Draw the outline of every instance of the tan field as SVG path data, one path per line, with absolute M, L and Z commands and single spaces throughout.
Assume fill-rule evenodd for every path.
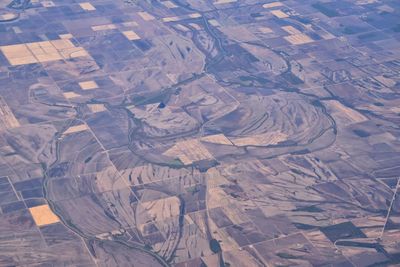
M 74 98 L 82 96 L 81 95 L 74 92 L 64 92 L 63 94 L 65 98 L 69 99 Z
M 117 25 L 111 24 L 103 24 L 105 25 L 101 25 L 93 26 L 91 27 L 93 31 L 99 31 L 110 30 L 118 28 L 115 26 Z
M 170 1 L 163 1 L 162 4 L 166 7 L 171 9 L 179 7 L 177 5 Z
M 153 201 L 150 201 L 141 203 L 141 205 L 146 211 L 149 215 L 154 221 L 163 221 L 166 219 L 173 217 L 179 216 L 179 211 L 180 203 L 179 199 L 175 196 L 171 197 L 169 197 Z
M 131 30 L 129 31 L 124 31 L 123 33 L 128 40 L 137 40 L 141 39 L 139 35 L 133 31 Z
M 271 13 L 275 16 L 279 18 L 288 18 L 289 16 L 284 12 L 280 10 L 272 10 Z
M 138 14 L 143 20 L 148 21 L 153 20 L 156 18 L 147 12 L 138 12 Z
M 83 82 L 79 82 L 79 86 L 80 86 L 82 90 L 89 90 L 98 88 L 98 86 L 96 82 L 94 81 L 87 81 Z
M 30 212 L 37 226 L 42 226 L 59 222 L 59 218 L 51 211 L 50 207 L 46 204 L 44 205 L 38 206 L 30 208 L 29 209 Z
M 283 37 L 292 44 L 295 45 L 297 45 L 309 43 L 314 41 L 308 36 L 304 34 L 300 33 L 301 34 L 295 34 Z M 295 30 L 297 31 L 296 28 Z
M 301 32 L 292 26 L 282 26 L 284 27 L 280 27 L 288 33 L 292 35 L 301 34 Z
M 20 126 L 20 124 L 7 104 L 1 96 L 0 98 L 0 115 L 1 125 L 6 129 L 8 129 L 18 127 Z
M 264 8 L 270 8 L 282 6 L 284 5 L 280 2 L 271 2 L 273 3 L 268 3 L 263 5 Z
M 88 104 L 89 109 L 94 113 L 99 112 L 105 111 L 106 109 L 104 105 L 105 104 Z
M 92 4 L 88 2 L 83 2 L 85 3 L 81 3 L 79 4 L 81 8 L 87 11 L 93 11 L 97 9 L 92 5 Z
M 73 37 L 73 35 L 71 34 L 61 34 L 58 36 L 62 39 L 72 39 Z
M 194 162 L 202 160 L 209 159 L 213 158 L 213 157 L 210 153 L 199 141 L 195 139 L 196 140 L 188 140 L 179 142 L 171 148 L 164 153 L 164 155 L 172 157 L 177 157 L 186 165 L 192 164 Z
M 0 49 L 12 66 L 13 65 L 19 65 L 36 63 L 41 62 L 45 62 L 79 57 L 88 56 L 87 52 L 81 47 L 77 47 L 68 39 L 59 39 L 61 40 L 56 40 L 21 44 L 5 46 L 1 46 Z
M 215 135 L 212 135 L 203 137 L 199 140 L 203 141 L 217 144 L 232 145 L 233 145 L 231 141 L 223 134 L 219 134 Z
M 362 122 L 368 120 L 365 116 L 358 112 L 352 109 L 345 106 L 339 102 L 335 100 L 330 100 L 325 102 L 332 113 L 334 117 L 337 117 L 341 119 L 346 125 L 349 124 Z
M 88 128 L 86 124 L 80 124 L 82 125 L 78 125 L 70 127 L 64 132 L 64 136 L 66 134 L 68 134 L 74 133 L 87 130 Z
M 218 5 L 221 4 L 225 4 L 237 2 L 237 0 L 219 0 L 215 2 L 213 3 Z
M 239 138 L 232 139 L 232 141 L 235 145 L 240 146 L 249 146 L 247 145 L 261 146 L 274 145 L 278 143 L 287 139 L 288 135 L 284 133 L 276 132 L 271 132 L 269 133 L 261 134 L 247 137 Z

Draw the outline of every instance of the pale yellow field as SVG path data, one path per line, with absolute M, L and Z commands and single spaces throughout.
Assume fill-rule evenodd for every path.
M 189 14 L 188 17 L 191 18 L 200 18 L 201 16 L 201 14 L 199 13 L 191 13 L 193 14 Z
M 80 47 L 76 47 L 69 39 L 60 39 L 58 40 L 46 41 L 12 45 L 5 46 L 1 46 L 0 49 L 7 59 L 11 65 L 19 65 L 35 63 L 52 61 L 66 59 L 88 56 L 88 53 L 84 49 Z
M 150 14 L 146 12 L 138 12 L 138 14 L 143 20 L 148 21 L 153 20 L 156 18 Z
M 88 2 L 83 2 L 85 3 L 81 3 L 79 4 L 81 8 L 87 11 L 93 11 L 97 9 L 92 5 L 92 4 Z
M 219 134 L 215 135 L 211 135 L 203 137 L 199 140 L 211 143 L 220 144 L 229 145 L 233 145 L 231 141 L 223 134 Z
M 215 2 L 213 3 L 218 5 L 219 4 L 224 4 L 237 2 L 237 0 L 219 0 Z
M 88 104 L 89 109 L 94 113 L 99 112 L 105 111 L 106 109 L 104 105 L 105 104 Z
M 12 13 L 8 13 L 0 15 L 0 20 L 10 20 L 16 18 L 16 15 Z
M 170 1 L 165 1 L 161 2 L 164 6 L 171 9 L 179 7 L 176 5 L 176 4 Z
M 44 205 L 38 206 L 30 208 L 29 209 L 30 212 L 37 226 L 42 226 L 59 222 L 59 218 L 51 211 L 50 207 L 46 204 Z
M 80 124 L 82 125 L 78 125 L 70 127 L 64 132 L 64 135 L 78 132 L 87 130 L 88 128 L 86 124 Z
M 171 17 L 166 17 L 161 20 L 164 22 L 170 22 L 179 21 L 180 18 L 175 16 Z
M 81 95 L 74 92 L 64 92 L 63 94 L 65 98 L 69 99 L 74 98 L 81 96 Z
M 284 133 L 278 132 L 269 132 L 263 134 L 255 135 L 247 137 L 238 138 L 232 139 L 232 141 L 235 145 L 240 146 L 255 145 L 262 146 L 273 145 L 278 144 L 278 143 L 287 139 L 288 135 Z
M 79 82 L 79 86 L 80 86 L 82 90 L 89 90 L 98 88 L 98 86 L 96 82 L 94 81 L 87 81 L 83 82 Z
M 271 13 L 275 16 L 279 18 L 288 18 L 289 16 L 287 14 L 280 10 L 272 10 Z
M 55 5 L 53 1 L 42 1 L 41 3 L 43 7 L 54 7 Z
M 103 24 L 105 25 L 101 25 L 93 26 L 91 27 L 93 31 L 99 31 L 110 30 L 118 28 L 115 26 L 117 25 L 111 24 Z
M 164 155 L 172 157 L 177 157 L 186 165 L 192 164 L 194 162 L 202 160 L 209 159 L 213 158 L 213 157 L 207 149 L 196 139 L 191 139 L 193 140 L 188 140 L 179 142 L 171 148 L 165 152 L 164 151 Z
M 268 3 L 263 5 L 264 8 L 270 8 L 282 6 L 284 5 L 280 2 L 271 2 L 273 3 Z
M 304 34 L 300 33 L 301 34 L 295 34 L 283 37 L 292 44 L 295 45 L 303 44 L 313 42 L 313 39 L 312 39 L 308 36 Z
M 130 31 L 126 31 L 122 32 L 128 40 L 137 40 L 141 39 L 139 35 L 133 31 L 131 29 Z
M 267 27 L 260 27 L 259 29 L 261 33 L 273 33 L 273 30 L 271 28 Z
M 122 25 L 126 27 L 137 27 L 138 25 L 139 24 L 135 21 L 130 21 L 126 22 L 123 22 Z
M 61 34 L 58 36 L 62 39 L 72 39 L 73 37 L 73 35 L 71 34 Z
M 292 26 L 282 26 L 284 27 L 280 27 L 288 33 L 292 35 L 301 34 L 301 32 Z
M 329 110 L 335 118 L 340 118 L 341 120 L 345 125 L 362 122 L 368 120 L 365 116 L 358 112 L 341 104 L 341 103 L 336 100 L 330 100 L 325 102 L 327 105 Z
M 171 197 L 169 197 L 153 201 L 143 202 L 140 204 L 154 221 L 163 221 L 166 219 L 173 217 L 179 216 L 180 212 L 180 203 L 179 199 L 175 196 Z
M 214 19 L 211 19 L 207 21 L 211 24 L 209 25 L 211 25 L 215 27 L 220 26 L 221 26 L 218 21 Z

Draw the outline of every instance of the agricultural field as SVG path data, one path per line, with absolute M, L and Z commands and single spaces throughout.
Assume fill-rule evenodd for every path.
M 0 266 L 74 266 L 87 267 L 118 266 L 234 267 L 307 266 L 400 266 L 400 2 L 396 0 L 31 0 L 0 0 Z

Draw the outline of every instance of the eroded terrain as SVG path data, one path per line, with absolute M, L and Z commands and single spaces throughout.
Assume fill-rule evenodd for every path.
M 400 258 L 400 2 L 393 0 L 342 0 L 338 1 L 292 0 L 277 2 L 266 0 L 95 0 L 86 2 L 75 0 L 0 0 L 0 266 L 398 266 Z

